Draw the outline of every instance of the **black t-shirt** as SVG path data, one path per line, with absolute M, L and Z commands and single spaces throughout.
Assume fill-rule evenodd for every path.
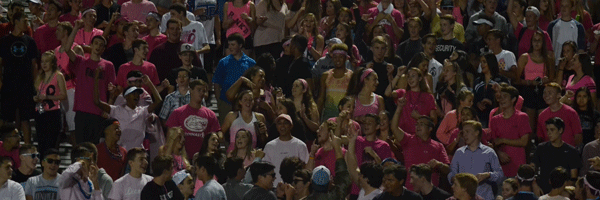
M 447 192 L 435 186 L 434 185 L 432 191 L 428 194 L 427 195 L 423 195 L 423 199 L 430 200 L 445 200 L 451 197 L 453 195 L 451 195 Z
M 312 67 L 309 61 L 306 57 L 301 57 L 298 59 L 293 60 L 286 70 L 285 65 L 280 69 L 276 70 L 282 70 L 283 73 L 278 73 L 277 75 L 284 79 L 277 82 L 283 85 L 278 85 L 282 88 L 282 92 L 289 98 L 291 97 L 291 93 L 292 87 L 294 81 L 300 78 L 307 79 L 311 79 L 312 77 L 311 69 Z
M 40 56 L 37 46 L 33 38 L 27 35 L 25 35 L 18 37 L 10 34 L 0 38 L 0 58 L 2 58 L 3 74 L 3 84 L 2 91 L 20 93 L 18 94 L 27 95 L 30 100 L 35 92 L 33 84 L 34 77 L 33 76 L 32 61 Z
M 252 188 L 244 194 L 243 199 L 244 200 L 277 200 L 277 198 L 275 194 L 272 191 L 266 190 L 260 187 L 256 186 L 255 186 Z
M 167 181 L 164 186 L 160 186 L 155 183 L 154 181 L 149 181 L 143 188 L 141 192 L 141 199 L 148 200 L 183 200 L 184 198 L 178 187 L 177 187 L 173 181 Z
M 155 64 L 159 78 L 160 80 L 164 80 L 168 75 L 171 69 L 177 68 L 183 65 L 183 64 L 179 57 L 180 47 L 183 43 L 181 42 L 177 43 L 173 43 L 166 41 L 155 48 L 152 52 L 148 61 Z M 198 56 L 195 53 L 192 62 L 192 66 L 204 68 Z M 116 63 L 113 63 L 116 69 Z
M 441 38 L 440 37 L 437 41 L 437 45 L 435 51 L 435 59 L 441 63 L 443 64 L 444 60 L 449 58 L 455 50 L 465 50 L 464 46 L 460 41 L 455 38 L 449 39 L 451 40 L 445 40 Z
M 23 183 L 27 181 L 30 177 L 36 176 L 42 173 L 39 169 L 35 169 L 30 175 L 26 175 L 20 172 L 20 170 L 16 169 L 14 170 L 13 171 L 12 176 L 11 180 L 12 180 L 19 183 Z
M 96 11 L 97 15 L 97 19 L 95 24 L 93 25 L 96 26 L 100 25 L 103 21 L 109 22 L 111 18 L 113 13 L 118 12 L 118 11 L 120 8 L 120 7 L 117 3 L 113 3 L 111 7 L 106 7 L 101 3 L 93 7 Z
M 380 194 L 376 196 L 373 200 L 423 200 L 423 198 L 418 194 L 405 188 L 404 187 L 404 191 L 402 195 L 400 196 L 392 196 L 390 193 L 386 192 Z
M 595 110 L 592 112 L 586 112 L 588 111 L 582 112 L 578 112 L 579 117 L 580 119 L 583 137 L 583 143 L 584 145 L 594 140 L 595 140 L 594 133 L 595 126 L 596 124 L 596 120 L 600 118 L 600 112 L 599 112 Z
M 570 173 L 570 169 L 577 169 L 582 167 L 581 158 L 578 151 L 572 146 L 564 142 L 561 147 L 557 148 L 552 146 L 551 142 L 546 142 L 539 144 L 531 161 L 538 167 L 539 175 L 536 181 L 545 194 L 549 193 L 551 189 L 549 182 L 550 172 L 557 167 L 560 166 L 566 169 Z
M 193 80 L 197 80 L 199 79 L 205 81 L 207 84 L 208 82 L 207 73 L 205 69 L 198 67 L 192 67 L 190 71 L 191 71 L 190 79 L 190 83 Z M 171 69 L 167 78 L 171 85 L 176 85 L 176 80 L 178 76 L 178 72 L 179 68 L 174 68 L 176 69 Z
M 400 56 L 406 65 L 407 65 L 414 56 L 416 54 L 420 52 L 423 52 L 423 48 L 422 41 L 420 40 L 412 40 L 408 39 L 399 44 L 396 50 L 396 55 Z
M 113 63 L 116 72 L 118 72 L 120 66 L 132 60 L 133 58 L 133 48 L 127 49 L 129 50 L 125 50 L 123 46 L 123 43 L 119 43 L 113 45 L 104 51 L 102 58 L 103 58 Z

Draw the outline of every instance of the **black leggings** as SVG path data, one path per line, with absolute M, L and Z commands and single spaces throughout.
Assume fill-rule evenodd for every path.
M 38 152 L 43 153 L 48 149 L 52 148 L 56 148 L 59 135 L 61 131 L 62 123 L 61 110 L 53 110 L 51 111 L 47 111 L 41 114 L 38 114 L 35 119 L 36 121 L 35 125 L 36 131 L 36 140 L 38 143 Z

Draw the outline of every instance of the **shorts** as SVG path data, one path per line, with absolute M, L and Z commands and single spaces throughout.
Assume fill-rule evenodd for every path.
M 35 103 L 33 99 L 34 94 L 31 92 L 28 94 L 22 94 L 28 92 L 19 93 L 19 94 L 8 92 L 2 91 L 2 99 L 0 100 L 2 107 L 0 110 L 1 115 L 3 120 L 9 122 L 16 121 L 17 113 L 17 109 L 19 113 L 19 121 L 26 121 L 35 118 Z
M 67 99 L 61 101 L 61 109 L 63 113 L 63 117 L 65 118 L 65 122 L 67 126 L 67 130 L 65 131 L 74 131 L 75 129 L 75 122 L 74 120 L 75 116 L 75 112 L 73 111 L 75 90 L 74 88 L 67 90 Z
M 532 109 L 539 110 L 546 108 L 547 106 L 543 98 L 543 92 L 545 87 L 543 86 L 538 86 L 537 92 L 535 89 L 535 86 L 522 86 L 518 88 L 520 94 L 524 99 L 523 107 Z

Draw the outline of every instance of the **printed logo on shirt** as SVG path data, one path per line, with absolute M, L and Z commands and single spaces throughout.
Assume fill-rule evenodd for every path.
M 169 200 L 173 198 L 173 191 L 170 191 L 166 194 L 159 195 L 159 196 L 161 200 Z
M 204 5 L 197 5 L 197 8 L 195 9 L 205 9 L 205 14 L 203 15 L 198 15 L 197 17 L 198 21 L 203 21 L 212 20 L 217 13 L 217 6 L 214 4 L 206 4 Z
M 187 130 L 198 133 L 205 131 L 207 127 L 208 121 L 206 118 L 204 118 L 194 115 L 189 115 L 184 121 L 184 125 Z M 203 133 L 201 135 L 195 136 L 198 137 L 203 137 Z
M 182 32 L 182 34 L 181 41 L 185 43 L 194 45 L 196 38 L 196 34 L 195 36 L 196 30 L 197 29 L 193 29 L 190 31 L 186 31 Z
M 40 187 L 36 188 L 33 199 L 35 200 L 50 199 L 58 199 L 58 188 L 56 187 L 50 186 L 46 186 L 44 187 Z
M 139 196 L 141 192 L 141 189 L 127 188 L 125 192 L 125 195 L 123 196 Z
M 382 25 L 392 26 L 392 25 L 387 19 L 383 19 L 377 24 Z
M 506 66 L 506 62 L 504 58 L 502 58 L 498 61 L 499 67 L 500 70 L 504 70 Z
M 435 51 L 436 52 L 452 52 L 454 51 L 456 47 L 453 45 L 437 45 Z
M 95 77 L 95 69 L 87 68 L 86 69 L 85 73 L 86 75 L 87 76 L 93 78 Z M 102 70 L 99 75 L 99 79 L 104 79 L 104 70 Z M 102 66 L 97 66 L 100 67 Z
M 27 47 L 24 43 L 20 41 L 16 41 L 16 42 L 12 44 L 11 49 L 10 47 L 12 55 L 16 57 L 23 57 L 27 52 Z

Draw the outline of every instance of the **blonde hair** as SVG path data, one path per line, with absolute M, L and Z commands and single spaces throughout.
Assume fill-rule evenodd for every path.
M 163 152 L 168 154 L 169 155 L 173 154 L 180 153 L 184 163 L 187 165 L 185 166 L 190 166 L 190 164 L 188 160 L 187 159 L 187 153 L 185 149 L 185 145 L 183 145 L 179 152 L 173 152 L 174 150 L 175 140 L 180 136 L 182 140 L 185 137 L 183 128 L 177 127 L 173 127 L 168 129 L 167 138 L 167 139 L 163 148 Z
M 302 25 L 301 23 L 302 26 L 304 22 L 305 23 L 308 18 L 313 18 L 314 23 L 313 26 L 313 30 L 311 32 L 312 36 L 315 37 L 318 35 L 319 35 L 318 30 L 319 24 L 318 26 L 318 21 L 314 13 L 309 13 L 305 15 L 302 21 Z
M 55 55 L 53 50 L 49 50 L 49 51 L 44 52 L 41 57 L 41 58 L 43 62 L 44 58 L 50 58 L 51 60 L 51 70 L 53 73 L 58 71 L 57 59 Z M 35 83 L 36 87 L 46 79 L 47 79 L 46 74 L 43 70 L 40 70 L 40 71 L 35 81 Z
M 245 159 L 248 157 L 252 157 L 253 143 L 253 140 L 251 132 L 245 129 L 239 129 L 236 133 L 235 137 L 237 137 L 237 135 L 244 132 L 247 134 L 248 142 L 246 148 L 246 155 L 241 159 Z M 238 156 L 237 155 L 238 149 L 236 145 L 235 144 L 236 143 L 234 139 L 234 149 L 231 152 L 231 156 L 234 157 Z

